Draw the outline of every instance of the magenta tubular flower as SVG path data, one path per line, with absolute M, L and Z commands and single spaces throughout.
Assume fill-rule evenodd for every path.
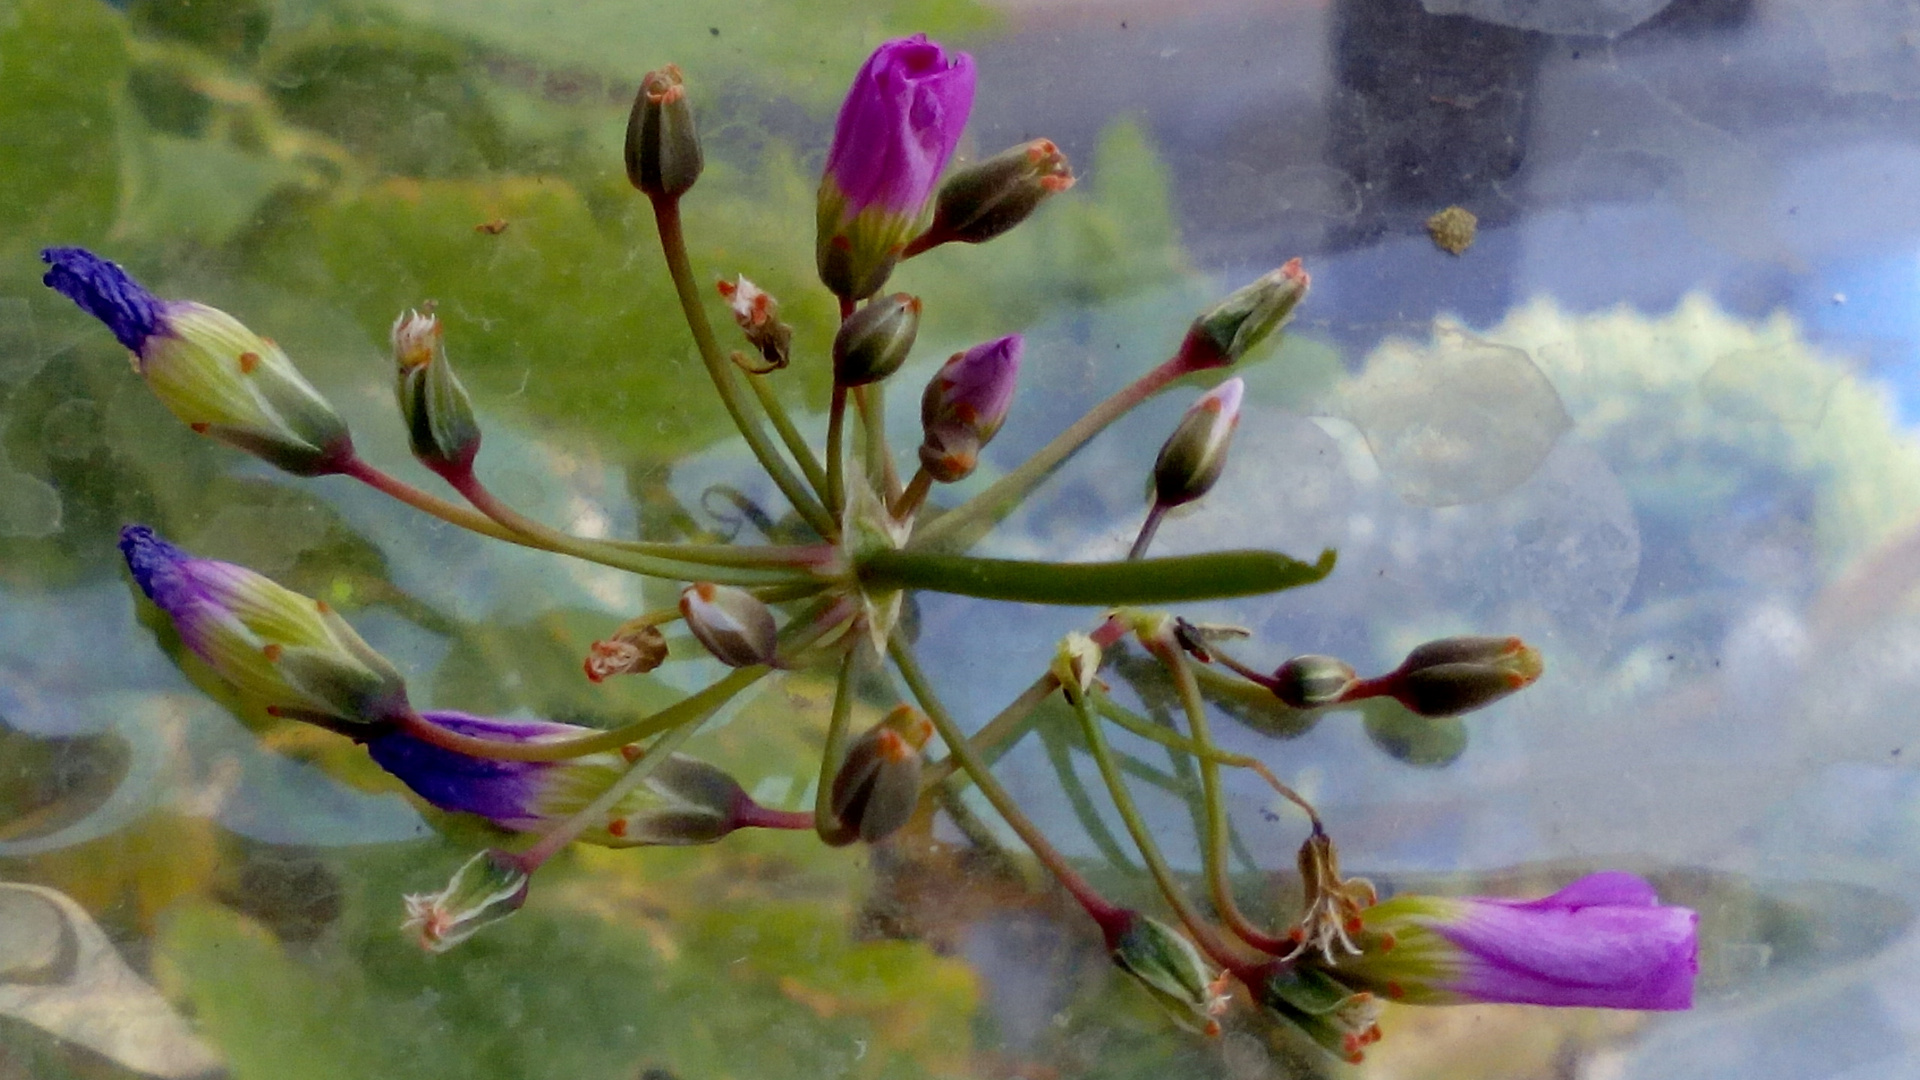
M 346 424 L 275 343 L 254 333 L 229 314 L 196 302 L 159 300 L 127 275 L 119 265 L 79 248 L 47 248 L 40 254 L 50 266 L 43 281 L 105 324 L 134 355 L 134 365 L 163 404 L 191 429 L 259 457 L 292 474 L 308 476 L 338 473 L 352 460 L 354 451 Z
M 427 743 L 395 726 L 365 740 L 372 759 L 432 805 L 444 810 L 475 814 L 513 831 L 542 832 L 555 826 L 606 790 L 632 765 L 623 753 L 603 752 L 555 762 L 501 761 L 474 757 Z M 702 844 L 716 841 L 741 827 L 812 827 L 811 815 L 788 815 L 758 806 L 727 773 L 696 758 L 675 754 L 655 768 L 644 783 L 610 810 L 607 821 L 580 834 L 581 841 L 611 847 Z M 463 735 L 512 743 L 563 741 L 594 734 L 594 729 L 545 721 L 483 718 L 455 712 L 427 712 L 426 721 Z
M 1013 335 L 978 345 L 949 359 L 927 386 L 922 399 L 923 444 L 918 452 L 922 463 L 935 480 L 948 484 L 968 476 L 977 464 L 978 451 L 998 432 L 1011 407 L 1025 342 L 1020 335 Z
M 928 201 L 965 128 L 974 96 L 975 70 L 972 58 L 918 36 L 886 42 L 871 55 L 855 77 L 838 118 L 818 198 L 817 262 L 820 276 L 829 289 L 846 301 L 870 296 L 881 287 L 904 248 L 921 227 Z
M 1553 895 L 1534 901 L 1401 895 L 1363 910 L 1362 954 L 1341 957 L 1325 969 L 1341 982 L 1411 1003 L 1437 1004 L 1483 1002 L 1646 1010 L 1690 1009 L 1698 963 L 1695 911 L 1659 904 L 1653 887 L 1641 878 L 1622 872 L 1604 872 L 1578 879 Z

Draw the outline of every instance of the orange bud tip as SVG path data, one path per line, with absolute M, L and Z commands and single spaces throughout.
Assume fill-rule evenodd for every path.
M 627 834 L 628 829 L 626 819 L 618 818 L 609 820 L 607 827 L 608 833 L 616 838 L 623 837 Z
M 852 243 L 850 238 L 844 235 L 835 235 L 829 242 L 831 247 L 838 251 L 849 252 L 852 250 Z
M 724 279 L 721 279 L 716 282 L 716 286 L 721 296 L 727 298 L 731 298 L 737 290 L 737 285 Z
M 629 744 L 621 747 L 620 752 L 623 758 L 630 763 L 638 761 L 644 755 L 644 751 L 637 745 Z
M 283 649 L 281 645 L 275 643 L 266 645 L 263 649 L 263 653 L 269 662 L 279 662 L 283 653 Z
M 1203 1034 L 1209 1038 L 1216 1038 L 1220 1036 L 1222 1032 L 1222 1028 L 1218 1021 L 1213 1020 L 1209 1020 L 1203 1030 Z
M 1310 276 L 1304 269 L 1302 261 L 1299 257 L 1294 257 L 1281 267 L 1281 273 L 1290 280 L 1295 281 L 1304 286 L 1310 283 Z
M 260 356 L 256 353 L 249 351 L 240 353 L 238 359 L 239 368 L 243 374 L 251 374 L 260 363 Z
M 1304 928 L 1296 926 L 1288 932 L 1287 938 L 1290 942 L 1297 945 L 1304 942 L 1306 937 Z
M 1386 993 L 1389 999 L 1394 1000 L 1401 1000 L 1405 995 L 1403 987 L 1396 981 L 1389 981 L 1386 986 Z
M 1354 1051 L 1345 1057 L 1346 1063 L 1358 1065 L 1363 1062 L 1365 1057 L 1364 1053 L 1358 1051 Z
M 197 434 L 206 434 L 209 429 L 209 425 L 204 422 L 194 422 L 189 424 L 190 429 Z
M 501 235 L 509 226 L 509 221 L 504 218 L 498 218 L 478 224 L 474 227 L 476 233 L 488 235 Z
M 589 681 L 597 684 L 603 681 L 606 675 L 596 668 L 593 658 L 589 656 L 583 663 L 583 670 L 586 677 Z
M 1380 938 L 1378 947 L 1381 952 L 1387 952 L 1392 950 L 1397 944 L 1396 938 L 1391 934 L 1383 934 Z
M 914 751 L 898 733 L 890 729 L 883 729 L 875 734 L 877 752 L 884 759 L 891 762 L 902 762 L 910 759 Z
M 323 600 L 316 600 L 315 602 L 317 611 L 322 614 L 327 614 L 331 612 L 330 606 Z
M 280 718 L 284 716 L 283 711 L 277 706 L 270 705 L 265 707 L 265 711 L 270 717 Z
M 1070 176 L 1049 175 L 1041 178 L 1039 182 L 1042 187 L 1051 193 L 1059 193 L 1074 187 L 1077 178 Z

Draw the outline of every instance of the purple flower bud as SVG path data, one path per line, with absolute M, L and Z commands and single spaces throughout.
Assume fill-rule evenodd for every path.
M 126 349 L 139 353 L 148 338 L 161 331 L 166 305 L 130 278 L 120 266 L 83 249 L 70 247 L 44 249 L 41 258 L 51 266 L 42 280 L 107 326 Z
M 817 264 L 822 281 L 837 295 L 849 301 L 871 295 L 882 286 L 909 239 L 917 233 L 929 196 L 953 153 L 970 113 L 975 85 L 973 58 L 917 36 L 885 42 L 871 55 L 856 76 L 838 117 L 818 200 Z
M 136 368 L 165 406 L 193 430 L 241 449 L 298 476 L 338 473 L 354 456 L 347 426 L 272 340 L 258 336 L 227 313 L 190 301 L 158 301 L 114 264 L 79 248 L 49 248 L 41 256 L 52 266 L 43 280 L 104 323 L 134 354 Z
M 954 482 L 972 473 L 979 451 L 1001 427 L 1011 406 L 1024 346 L 1021 335 L 1012 335 L 973 347 L 950 358 L 925 388 L 922 403 L 924 441 L 918 453 L 924 468 L 939 482 Z
M 1467 897 L 1399 896 L 1366 909 L 1361 915 L 1363 951 L 1357 956 L 1344 956 L 1324 969 L 1342 983 L 1375 991 L 1392 1000 L 1432 1004 L 1483 1002 L 1647 1010 L 1690 1009 L 1697 966 L 1696 913 L 1690 909 L 1660 905 L 1652 885 L 1629 873 L 1605 872 L 1581 878 L 1551 896 L 1532 901 Z
M 397 726 L 365 740 L 370 757 L 429 803 L 443 810 L 475 814 L 505 829 L 541 833 L 561 823 L 619 780 L 639 754 L 638 747 L 625 753 L 603 752 L 552 762 L 502 761 L 471 756 L 430 744 Z M 758 806 L 726 772 L 695 758 L 674 754 L 655 768 L 640 786 L 610 809 L 606 822 L 580 834 L 581 842 L 611 847 L 702 844 L 717 841 L 739 828 L 754 826 L 786 827 L 779 814 Z M 423 713 L 426 721 L 462 735 L 507 742 L 536 743 L 570 740 L 595 734 L 594 729 L 547 721 L 493 719 L 452 712 Z
M 408 709 L 404 680 L 393 666 L 370 647 L 326 604 L 293 592 L 242 566 L 191 556 L 156 536 L 150 528 L 135 525 L 123 528 L 119 544 L 136 584 L 172 622 L 186 645 L 229 683 L 262 699 L 269 709 L 312 714 L 343 726 L 362 725 L 394 717 Z

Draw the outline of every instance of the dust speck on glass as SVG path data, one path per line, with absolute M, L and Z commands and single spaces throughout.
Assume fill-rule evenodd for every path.
M 1879 0 L 1209 0 L 758 0 L 637 10 L 613 0 L 11 0 L 0 7 L 0 1016 L 0 1077 L 1541 1077 L 1883 1077 L 1920 1063 L 1912 909 L 1920 804 L 1907 747 L 1920 521 L 1913 357 L 1920 339 L 1920 71 L 1907 61 L 1920 16 Z

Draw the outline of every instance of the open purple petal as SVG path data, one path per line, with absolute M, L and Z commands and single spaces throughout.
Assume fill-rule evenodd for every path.
M 165 305 L 126 274 L 119 265 L 78 247 L 44 249 L 40 255 L 50 266 L 42 281 L 105 324 L 128 350 L 139 352 L 148 338 L 161 331 Z
M 507 828 L 534 829 L 544 824 L 538 805 L 547 772 L 566 763 L 501 761 L 474 757 L 428 744 L 401 730 L 394 730 L 367 740 L 366 746 L 374 761 L 434 806 L 450 811 L 474 813 Z M 424 718 L 440 726 L 471 737 L 520 742 L 546 737 L 592 734 L 587 728 L 542 721 L 483 718 L 455 712 L 427 712 Z
M 1582 880 L 1549 898 L 1526 903 L 1479 900 L 1468 902 L 1464 917 L 1434 926 L 1436 931 L 1462 950 L 1462 975 L 1452 990 L 1464 996 L 1485 1001 L 1652 1010 L 1689 1009 L 1697 966 L 1696 912 L 1655 904 L 1651 886 L 1627 874 L 1605 874 Z
M 840 112 L 825 171 L 855 214 L 871 206 L 899 214 L 918 214 L 953 153 L 970 114 L 975 85 L 974 60 L 964 52 L 949 53 L 938 44 L 918 36 L 885 42 L 871 55 L 856 76 Z

